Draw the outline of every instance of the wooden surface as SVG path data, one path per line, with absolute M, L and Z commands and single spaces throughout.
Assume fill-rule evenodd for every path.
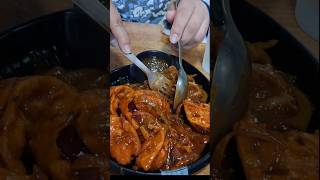
M 168 53 L 168 54 L 177 55 L 177 51 L 171 47 L 168 37 L 161 32 L 161 27 L 158 25 L 145 24 L 133 23 L 124 23 L 125 27 L 128 32 L 131 43 L 132 51 L 133 53 L 137 54 L 144 51 L 151 50 L 157 50 Z M 204 56 L 205 44 L 201 44 L 196 47 L 190 50 L 183 51 L 183 58 L 188 62 L 194 66 L 204 74 L 209 79 L 209 74 L 203 71 L 202 64 L 203 54 Z M 125 65 L 131 63 L 121 54 L 120 50 L 111 47 L 110 54 L 110 69 L 113 69 L 117 67 Z
M 295 8 L 296 0 L 246 0 L 250 3 L 271 17 L 277 22 L 290 32 L 295 38 L 305 46 L 314 57 L 319 60 L 319 41 L 317 41 L 308 36 L 297 23 L 295 15 Z
M 170 54 L 177 55 L 177 52 L 170 47 L 170 43 L 168 37 L 161 33 L 161 27 L 157 25 L 142 24 L 130 23 L 125 23 L 125 26 L 128 32 L 131 41 L 131 45 L 133 53 L 137 54 L 144 51 L 149 50 L 157 50 L 165 52 Z M 204 72 L 201 66 L 205 48 L 205 44 L 201 44 L 197 46 L 197 47 L 187 51 L 187 50 L 183 52 L 183 58 L 191 64 L 193 65 L 199 70 L 209 79 L 209 74 Z M 118 49 L 111 48 L 110 53 L 110 69 L 112 69 L 126 65 L 130 63 L 122 54 Z M 210 166 L 208 165 L 195 174 L 199 175 L 210 175 Z

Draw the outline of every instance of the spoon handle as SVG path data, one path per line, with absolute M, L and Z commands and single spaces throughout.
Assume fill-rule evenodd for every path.
M 181 43 L 181 39 L 179 39 L 178 44 L 178 49 L 179 63 L 180 69 L 178 70 L 182 70 L 183 69 L 182 62 L 182 52 Z M 175 8 L 177 9 L 178 8 L 179 0 L 176 0 L 175 3 Z
M 213 10 L 213 23 L 215 27 L 219 27 L 223 26 L 225 22 L 224 11 L 222 1 L 224 0 L 213 0 L 213 5 L 214 3 Z
M 128 54 L 124 54 L 129 60 L 142 70 L 145 74 L 149 74 L 151 72 L 147 66 L 145 66 L 145 64 L 140 61 L 134 54 L 130 53 Z
M 179 39 L 178 43 L 179 53 L 179 61 L 180 69 L 178 70 L 183 70 L 182 59 L 182 52 L 181 43 Z

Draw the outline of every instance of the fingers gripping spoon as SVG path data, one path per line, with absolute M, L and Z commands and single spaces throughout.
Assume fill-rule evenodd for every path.
M 182 103 L 185 98 L 187 94 L 187 88 L 188 84 L 187 75 L 183 67 L 182 60 L 182 53 L 181 40 L 178 41 L 179 59 L 179 70 L 178 79 L 176 85 L 176 89 L 175 93 L 174 100 L 173 108 L 175 109 L 179 106 L 178 105 Z M 176 10 L 179 2 L 180 1 L 176 1 L 175 4 Z

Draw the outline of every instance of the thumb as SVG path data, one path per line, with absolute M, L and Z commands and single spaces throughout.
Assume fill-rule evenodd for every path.
M 118 12 L 112 3 L 110 5 L 110 22 L 111 30 L 114 36 L 117 40 L 120 48 L 126 54 L 131 52 L 130 43 L 129 37 L 124 27 L 123 26 L 122 21 Z

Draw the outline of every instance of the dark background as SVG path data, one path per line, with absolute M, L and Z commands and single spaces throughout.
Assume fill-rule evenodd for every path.
M 40 16 L 48 14 L 65 9 L 72 7 L 72 1 L 70 0 L 1 0 L 0 3 L 0 33 L 14 26 L 16 26 L 27 21 Z

